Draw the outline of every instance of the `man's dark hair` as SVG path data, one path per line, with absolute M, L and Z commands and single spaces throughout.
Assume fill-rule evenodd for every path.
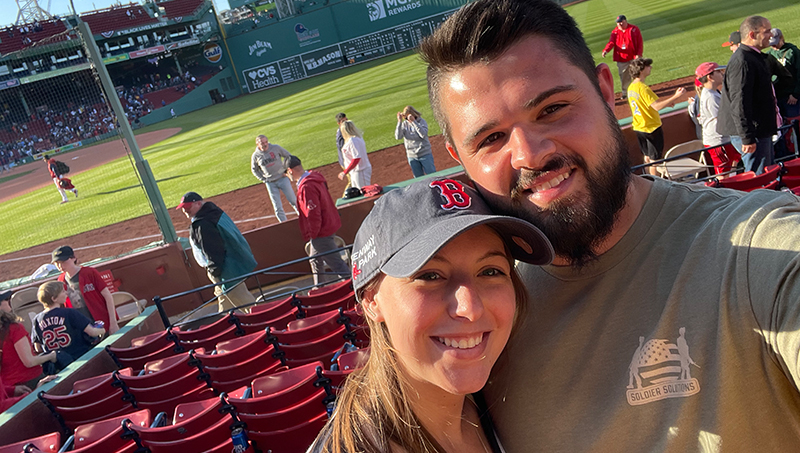
M 336 113 L 336 118 L 337 122 L 341 122 L 344 119 L 346 119 L 346 114 L 342 112 L 341 112 L 337 114 Z
M 420 48 L 421 58 L 428 64 L 427 75 L 429 95 L 432 108 L 446 138 L 452 144 L 449 124 L 442 110 L 440 92 L 442 79 L 453 72 L 479 62 L 488 63 L 500 57 L 509 47 L 530 36 L 541 36 L 547 38 L 563 57 L 584 72 L 600 94 L 593 57 L 574 19 L 560 6 L 549 0 L 478 0 L 461 8 L 447 20 L 431 35 L 422 41 Z
M 633 78 L 638 78 L 645 68 L 652 65 L 653 61 L 652 59 L 639 57 L 633 60 L 628 67 L 628 71 L 632 79 Z
M 766 17 L 756 15 L 747 17 L 741 24 L 739 28 L 740 33 L 743 38 L 749 38 L 749 32 L 758 32 L 759 28 L 763 27 L 767 21 Z
M 302 165 L 300 158 L 294 155 L 291 155 L 287 163 L 287 169 L 294 168 L 299 166 Z

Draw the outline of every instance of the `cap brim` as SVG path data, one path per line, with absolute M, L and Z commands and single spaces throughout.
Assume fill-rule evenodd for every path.
M 381 271 L 386 274 L 398 278 L 409 277 L 424 265 L 450 241 L 468 229 L 481 225 L 487 225 L 493 228 L 501 237 L 510 249 L 512 256 L 516 259 L 530 264 L 545 265 L 552 262 L 554 256 L 553 247 L 541 231 L 526 221 L 511 217 L 491 215 L 461 215 L 439 222 L 429 228 L 403 247 L 382 266 Z
M 723 47 L 729 47 L 734 44 L 731 42 L 726 42 L 721 45 Z
M 190 202 L 183 202 L 185 203 L 180 203 L 176 208 L 176 210 L 180 210 L 184 207 L 192 203 Z

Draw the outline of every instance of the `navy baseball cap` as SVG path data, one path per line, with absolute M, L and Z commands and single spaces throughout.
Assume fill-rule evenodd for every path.
M 479 225 L 488 225 L 496 231 L 506 244 L 515 259 L 531 264 L 544 265 L 551 263 L 554 256 L 552 245 L 540 230 L 524 220 L 494 214 L 476 190 L 454 179 L 429 179 L 414 183 L 404 188 L 391 191 L 379 199 L 358 230 L 353 246 L 352 259 L 352 271 L 353 283 L 356 293 L 381 272 L 396 278 L 408 277 L 417 271 L 450 241 L 465 231 Z
M 5 300 L 10 300 L 11 296 L 13 295 L 13 291 L 6 291 L 0 293 L 0 302 L 1 302 Z
M 57 248 L 52 252 L 52 256 L 51 263 L 58 261 L 64 261 L 75 256 L 73 249 L 69 246 L 64 245 Z
M 201 196 L 195 192 L 186 192 L 181 199 L 179 204 L 176 208 L 176 210 L 179 210 L 185 206 L 191 203 L 204 200 Z
M 621 23 L 619 22 L 627 21 L 627 19 L 625 15 L 619 15 L 616 20 L 616 23 Z

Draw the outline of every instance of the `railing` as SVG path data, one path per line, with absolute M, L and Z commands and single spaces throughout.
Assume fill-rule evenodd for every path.
M 165 329 L 214 318 L 224 314 L 294 295 L 301 292 L 335 283 L 345 280 L 333 272 L 318 272 L 317 275 L 324 276 L 337 276 L 334 280 L 298 288 L 276 294 L 265 294 L 259 278 L 262 275 L 274 275 L 297 276 L 313 275 L 309 272 L 284 272 L 275 270 L 300 263 L 306 262 L 311 259 L 352 249 L 352 244 L 341 248 L 290 261 L 242 275 L 224 282 L 210 284 L 187 291 L 163 297 L 155 296 L 153 301 L 158 311 Z M 256 302 L 236 307 L 225 311 L 192 318 L 193 315 L 217 300 L 216 296 L 204 302 L 198 307 L 183 316 L 175 323 L 171 323 L 164 307 L 165 302 L 213 288 L 220 285 L 233 282 L 244 282 L 251 277 L 255 277 L 259 290 L 260 296 L 256 298 Z

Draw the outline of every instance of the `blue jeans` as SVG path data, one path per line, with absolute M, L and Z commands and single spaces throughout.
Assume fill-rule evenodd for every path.
M 763 173 L 765 167 L 774 164 L 774 151 L 772 137 L 758 138 L 756 142 L 757 147 L 755 152 L 747 154 L 742 153 L 742 141 L 741 137 L 732 135 L 730 138 L 732 144 L 742 156 L 742 160 L 745 171 L 752 171 L 758 174 Z
M 273 182 L 267 182 L 266 185 L 275 214 L 279 222 L 283 222 L 287 220 L 283 207 L 280 195 L 281 190 L 282 191 L 287 200 L 297 213 L 296 203 L 297 205 L 296 195 L 292 188 L 291 182 L 288 177 L 285 176 Z
M 411 167 L 414 178 L 437 172 L 436 171 L 433 155 L 432 153 L 420 157 L 415 159 L 409 157 L 408 162 Z

